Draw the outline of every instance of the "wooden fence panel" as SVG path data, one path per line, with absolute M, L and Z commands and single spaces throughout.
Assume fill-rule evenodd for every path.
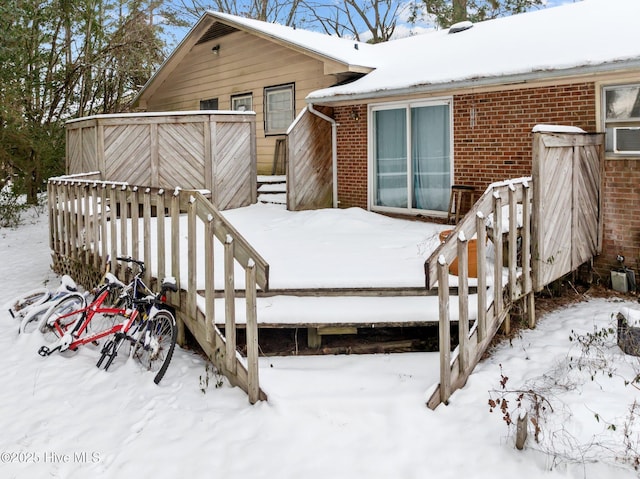
M 159 173 L 158 186 L 168 188 L 180 187 L 186 189 L 204 188 L 204 126 L 202 122 L 196 123 L 186 123 L 162 124 L 158 125 L 158 152 L 159 162 L 158 169 Z
M 145 125 L 114 125 L 104 126 L 104 156 L 105 160 L 104 171 L 104 178 L 112 181 L 124 181 L 134 184 L 146 185 L 150 183 L 150 140 L 149 127 Z
M 212 195 L 218 208 L 223 209 L 240 206 L 246 198 L 250 198 L 252 203 L 256 202 L 257 188 L 257 167 L 254 160 L 250 165 L 244 160 L 254 155 L 252 143 L 248 140 L 256 135 L 251 133 L 255 125 L 244 123 L 217 122 L 212 125 L 215 130 L 212 135 L 212 145 L 214 149 L 214 159 L 212 167 L 213 180 L 212 185 Z
M 287 208 L 292 211 L 331 207 L 333 190 L 332 151 L 332 137 L 331 124 L 327 121 L 306 110 L 287 137 L 287 152 L 288 162 L 287 185 Z
M 602 175 L 601 150 L 604 138 L 602 134 L 534 132 L 533 162 L 534 195 L 532 261 L 534 290 L 540 291 L 544 286 L 574 270 L 599 252 L 601 241 L 601 223 L 600 186 Z
M 90 171 L 100 171 L 102 178 L 109 181 L 118 181 L 154 187 L 208 190 L 212 192 L 212 201 L 217 208 L 226 209 L 247 206 L 256 202 L 257 158 L 255 144 L 255 117 L 254 113 L 228 112 L 170 112 L 172 113 L 100 115 L 67 122 L 67 174 L 75 174 Z
M 598 146 L 591 145 L 576 149 L 576 160 L 578 164 L 575 170 L 574 181 L 574 209 L 576 213 L 574 217 L 574 238 L 573 265 L 580 265 L 601 251 L 601 224 L 599 211 L 601 210 L 600 186 L 602 179 L 601 163 L 599 159 L 601 155 Z

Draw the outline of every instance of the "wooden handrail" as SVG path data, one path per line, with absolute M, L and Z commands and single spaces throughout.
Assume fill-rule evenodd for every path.
M 146 280 L 151 282 L 154 269 L 158 278 L 171 274 L 176 277 L 181 292 L 170 298 L 178 314 L 178 338 L 184 338 L 184 328 L 186 324 L 220 371 L 226 374 L 233 384 L 237 384 L 247 392 L 252 403 L 267 396 L 259 389 L 258 372 L 258 354 L 256 306 L 255 301 L 258 287 L 265 292 L 269 289 L 269 264 L 210 202 L 203 191 L 175 189 L 170 195 L 161 188 L 141 187 L 121 182 L 111 182 L 75 177 L 56 177 L 49 180 L 50 244 L 56 259 L 63 262 L 72 261 L 79 265 L 104 266 L 110 256 L 112 272 L 126 275 L 126 267 L 118 264 L 117 256 L 141 256 L 147 266 Z M 233 270 L 237 262 L 245 271 L 244 298 L 247 310 L 247 366 L 245 367 L 236 351 L 235 330 L 235 302 L 237 298 Z M 225 335 L 215 326 L 214 311 L 215 286 L 214 269 L 214 239 L 224 244 L 225 282 Z M 204 308 L 198 304 L 198 277 L 204 277 Z M 186 237 L 187 261 L 180 259 Z M 181 230 L 181 215 L 186 215 L 186 232 Z M 198 251 L 205 260 L 203 265 L 198 262 Z M 152 227 L 152 217 L 156 217 L 156 226 Z M 185 278 L 186 284 L 181 284 L 181 277 Z
M 440 382 L 427 400 L 427 405 L 431 408 L 446 402 L 455 390 L 462 387 L 480 359 L 501 324 L 509 327 L 509 309 L 513 301 L 528 295 L 531 300 L 527 305 L 531 324 L 533 324 L 533 294 L 531 286 L 530 225 L 531 177 L 492 184 L 442 243 L 430 256 L 425 263 L 425 279 L 427 290 L 438 284 L 439 306 L 439 320 Z M 451 339 L 449 301 L 449 266 L 456 258 L 458 262 L 458 345 L 453 352 L 450 347 Z M 470 260 L 477 260 L 477 319 L 470 329 L 469 306 L 468 264 Z M 503 290 L 503 245 L 502 220 L 503 206 L 507 207 L 509 212 L 508 233 L 509 240 L 507 260 L 508 268 L 508 303 L 504 305 Z M 493 262 L 493 298 L 489 302 L 488 293 L 486 256 L 487 242 L 487 218 L 493 215 L 491 240 L 495 250 Z M 477 244 L 477 258 L 468 258 L 468 243 L 475 235 Z M 521 267 L 519 272 L 517 265 L 517 236 L 519 231 L 522 236 Z M 522 204 L 522 225 L 518 224 L 518 203 Z

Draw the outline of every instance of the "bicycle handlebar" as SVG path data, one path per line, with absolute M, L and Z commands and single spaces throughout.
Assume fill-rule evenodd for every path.
M 131 257 L 125 256 L 123 257 L 116 257 L 116 260 L 125 262 L 137 264 L 140 268 L 140 272 L 142 275 L 145 271 L 145 266 L 144 261 L 137 260 Z

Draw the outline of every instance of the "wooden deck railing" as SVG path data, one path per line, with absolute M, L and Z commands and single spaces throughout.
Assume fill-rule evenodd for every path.
M 532 328 L 535 321 L 531 272 L 531 177 L 492 184 L 441 245 L 434 252 L 425 263 L 426 285 L 428 290 L 438 285 L 439 303 L 439 318 L 440 382 L 435 388 L 427 403 L 432 409 L 441 403 L 446 403 L 453 392 L 463 386 L 500 326 L 505 322 L 505 329 L 509 329 L 509 310 L 514 303 L 526 296 L 523 305 Z M 451 333 L 449 299 L 449 267 L 456 258 L 458 262 L 458 287 L 459 297 L 458 346 L 451 352 Z M 477 245 L 477 319 L 471 327 L 469 316 L 468 242 L 475 237 Z M 493 242 L 494 254 L 491 271 L 487 259 L 488 222 L 491 226 L 489 239 Z M 507 226 L 508 250 L 506 261 L 503 257 L 503 226 Z M 507 225 L 503 224 L 503 218 L 507 218 Z M 506 285 L 504 279 L 506 270 Z
M 159 188 L 140 187 L 118 182 L 96 181 L 90 174 L 50 179 L 48 185 L 50 224 L 50 242 L 55 270 L 73 274 L 85 286 L 103 270 L 109 257 L 111 262 L 111 271 L 122 276 L 126 275 L 126 265 L 119 264 L 115 257 L 128 255 L 145 261 L 147 281 L 152 282 L 166 276 L 175 276 L 180 290 L 169 301 L 176 308 L 179 330 L 179 341 L 183 341 L 185 324 L 217 368 L 235 385 L 247 391 L 251 404 L 267 397 L 259 387 L 256 303 L 257 289 L 268 290 L 269 265 L 207 199 L 202 191 L 177 189 L 171 193 Z M 246 327 L 247 356 L 246 367 L 236 348 L 235 302 L 237 289 L 244 289 L 247 322 Z M 219 289 L 224 289 L 225 311 L 224 335 L 215 325 L 214 299 L 216 288 L 214 266 L 223 261 L 224 279 Z M 236 286 L 235 267 L 236 263 L 244 272 L 244 284 Z M 215 242 L 221 243 L 223 253 L 216 256 Z

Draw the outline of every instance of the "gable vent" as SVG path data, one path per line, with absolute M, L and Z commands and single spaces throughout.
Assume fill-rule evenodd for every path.
M 240 30 L 233 27 L 219 22 L 214 22 L 209 28 L 199 39 L 196 43 L 197 45 L 216 39 L 220 38 L 227 35 L 235 32 Z
M 469 29 L 473 27 L 473 23 L 470 21 L 464 21 L 455 24 L 450 27 L 448 33 L 452 34 L 464 31 Z

